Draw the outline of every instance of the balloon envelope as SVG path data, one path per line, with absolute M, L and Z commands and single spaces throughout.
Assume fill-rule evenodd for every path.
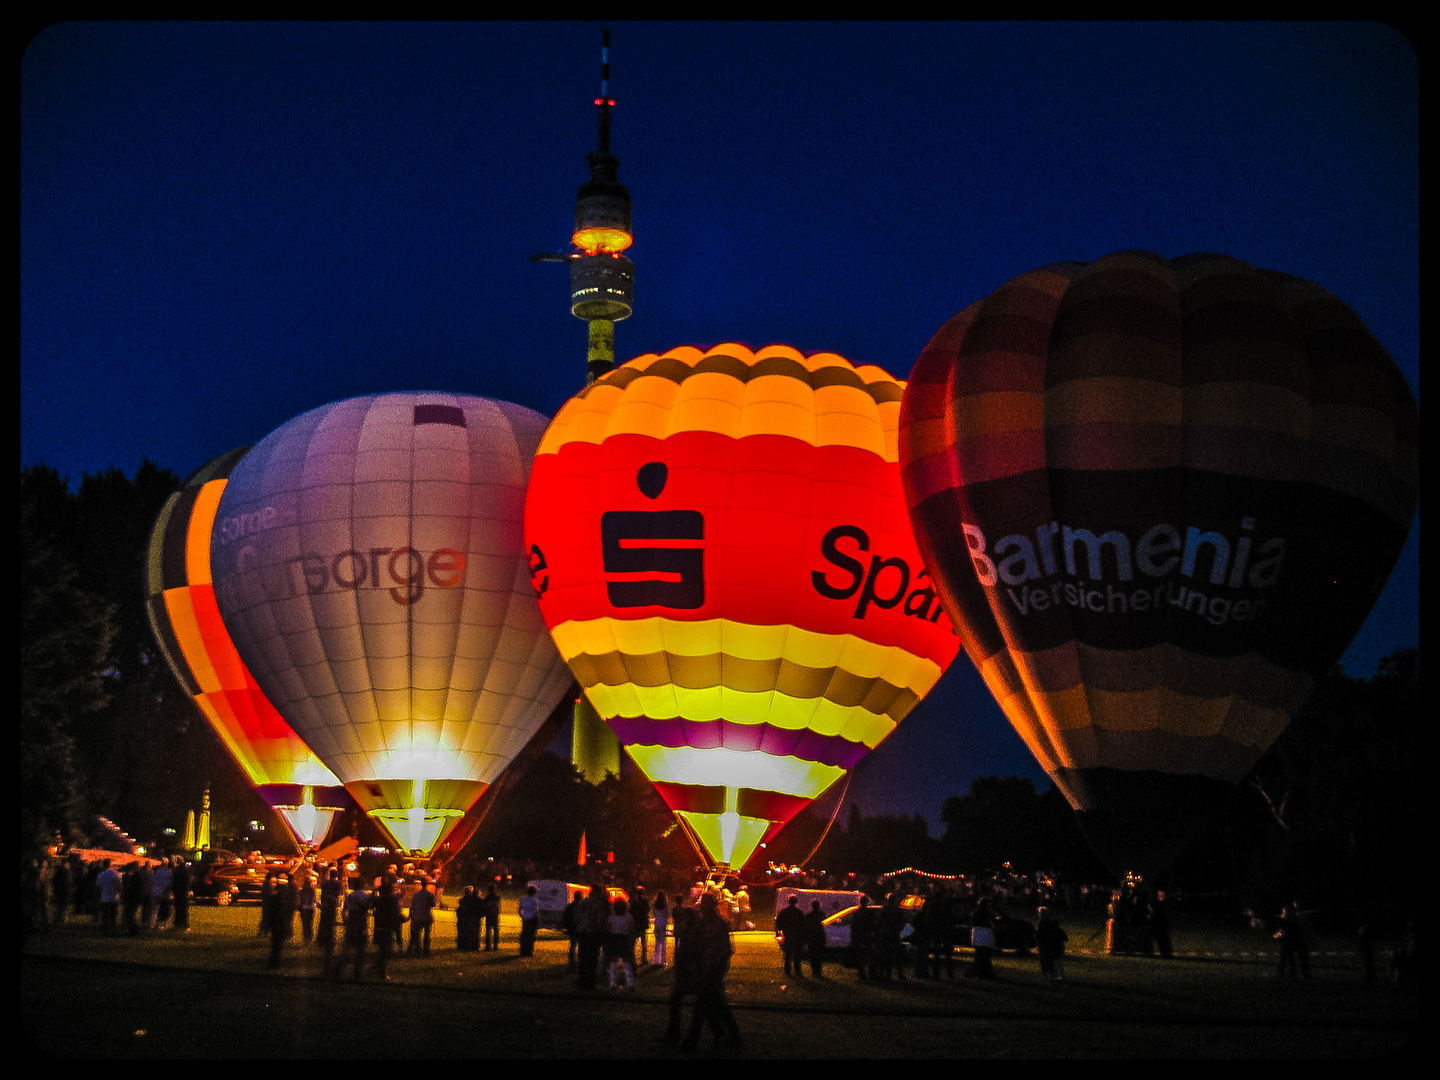
M 299 845 L 317 845 L 328 831 L 336 810 L 354 805 L 337 778 L 325 767 L 268 700 L 241 659 L 219 613 L 211 574 L 210 541 L 217 508 L 232 470 L 250 448 L 242 447 L 214 459 L 191 475 L 163 507 L 152 530 L 147 559 L 147 611 L 155 638 L 170 668 L 260 794 L 276 810 Z
M 572 682 L 549 637 L 529 585 L 521 533 L 525 484 L 546 419 L 530 409 L 477 397 L 436 393 L 396 393 L 353 398 L 316 409 L 290 421 L 262 440 L 237 466 L 220 504 L 212 551 L 220 610 L 241 654 L 266 694 L 402 849 L 424 855 L 433 851 L 540 727 Z
M 927 345 L 911 374 L 902 409 L 900 458 L 917 539 L 970 655 L 1009 719 L 1077 811 L 1099 853 L 1118 869 L 1158 870 L 1222 795 L 1241 780 L 1304 703 L 1317 678 L 1336 662 L 1378 596 L 1408 533 L 1419 490 L 1415 400 L 1395 364 L 1347 307 L 1314 284 L 1212 254 L 1177 258 L 1128 251 L 1088 264 L 1062 264 L 1024 274 L 947 322 Z
M 935 599 L 911 533 L 899 480 L 895 436 L 902 385 L 877 367 L 857 367 L 835 354 L 804 355 L 783 345 L 759 350 L 726 343 L 703 353 L 692 347 L 638 357 L 599 380 L 561 408 L 538 451 L 526 507 L 526 540 L 542 614 L 588 698 L 715 863 L 739 869 L 761 843 L 887 736 L 937 680 L 958 650 L 958 640 Z

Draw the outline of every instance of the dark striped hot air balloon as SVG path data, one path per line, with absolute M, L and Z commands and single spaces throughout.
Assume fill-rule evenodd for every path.
M 1169 259 L 1128 251 L 1089 264 L 1063 263 L 1022 275 L 949 320 L 930 341 L 913 369 L 902 408 L 900 452 L 906 492 L 921 549 L 969 654 L 1009 719 L 1074 807 L 1098 852 L 1117 870 L 1154 871 L 1247 773 L 1302 706 L 1319 676 L 1336 662 L 1372 607 L 1405 541 L 1418 498 L 1417 409 L 1411 392 L 1393 361 L 1346 305 L 1312 283 L 1214 254 Z
M 147 572 L 147 611 L 155 638 L 178 681 L 191 696 L 253 785 L 278 813 L 299 845 L 318 845 L 328 831 L 336 810 L 354 805 L 336 777 L 326 768 L 265 697 L 237 652 L 218 610 L 211 573 L 210 544 L 217 507 L 232 470 L 250 448 L 242 447 L 216 458 L 190 476 L 162 508 L 150 536 Z
M 752 351 L 729 343 L 707 351 L 686 347 L 629 361 L 569 401 L 553 421 L 537 453 L 525 510 L 532 579 L 553 638 L 595 708 L 716 865 L 739 870 L 760 844 L 883 740 L 936 682 L 959 648 L 916 550 L 899 481 L 895 435 L 902 384 L 875 366 L 856 367 L 838 354 L 804 355 L 784 345 Z

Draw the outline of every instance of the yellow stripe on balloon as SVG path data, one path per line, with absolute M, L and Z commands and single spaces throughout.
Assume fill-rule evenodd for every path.
M 618 685 L 600 685 L 585 687 L 585 694 L 602 717 L 649 717 L 657 720 L 681 718 L 703 722 L 723 720 L 738 724 L 766 723 L 788 730 L 811 730 L 821 735 L 839 737 L 873 748 L 896 728 L 897 721 L 888 715 L 874 713 L 860 706 L 840 705 L 823 698 L 796 698 L 775 691 L 749 692 L 719 686 L 689 689 L 668 684 L 651 688 L 628 682 Z
M 605 617 L 589 620 L 570 620 L 551 629 L 552 637 L 565 660 L 581 655 L 602 656 L 615 652 L 632 655 L 666 653 L 697 657 L 722 654 L 750 660 L 782 659 L 810 668 L 839 667 L 859 678 L 880 678 L 922 696 L 938 681 L 943 669 L 932 660 L 915 655 L 898 646 L 883 646 L 852 635 L 823 634 L 788 625 L 755 625 L 724 619 L 686 621 L 656 617 L 628 620 Z
M 846 773 L 842 768 L 793 757 L 769 755 L 761 751 L 739 751 L 722 747 L 706 748 L 629 745 L 627 751 L 651 781 L 693 785 L 734 787 L 736 776 L 744 776 L 744 787 L 814 799 Z

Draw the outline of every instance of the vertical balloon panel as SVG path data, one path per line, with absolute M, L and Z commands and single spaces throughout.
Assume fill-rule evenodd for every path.
M 389 394 L 345 400 L 298 417 L 260 442 L 237 470 L 221 506 L 214 553 L 221 609 L 260 684 L 369 812 L 407 852 L 432 852 L 531 737 L 569 687 L 569 675 L 551 643 L 528 585 L 521 533 L 525 484 L 546 418 L 519 406 L 458 394 Z
M 543 616 L 591 703 L 717 864 L 740 868 L 760 844 L 886 737 L 935 682 L 959 647 L 918 557 L 900 489 L 895 439 L 901 385 L 876 367 L 858 368 L 833 353 L 806 357 L 784 345 L 758 351 L 729 343 L 704 352 L 689 347 L 637 358 L 597 381 L 561 409 L 540 447 L 527 501 L 526 538 Z
M 901 411 L 901 459 L 915 532 L 973 661 L 1019 733 L 1075 807 L 1097 847 L 1118 869 L 1158 868 L 1227 791 L 1238 783 L 1298 711 L 1319 676 L 1338 659 L 1378 596 L 1410 528 L 1419 485 L 1415 404 L 1395 364 L 1343 303 L 1309 283 L 1212 254 L 1170 259 L 1128 251 L 1088 264 L 1061 264 L 1025 274 L 958 314 L 936 333 L 915 365 Z
M 211 573 L 210 542 L 216 514 L 228 477 L 249 448 L 240 448 L 215 459 L 192 474 L 164 506 L 152 530 L 147 562 L 147 611 L 157 643 L 175 675 L 260 794 L 278 812 L 298 845 L 317 845 L 329 830 L 335 811 L 353 804 L 337 778 L 326 768 L 268 700 L 241 659 L 219 613 Z

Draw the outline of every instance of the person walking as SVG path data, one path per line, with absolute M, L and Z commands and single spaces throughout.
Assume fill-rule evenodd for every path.
M 413 956 L 422 955 L 428 957 L 430 953 L 431 934 L 434 921 L 433 910 L 436 903 L 436 896 L 430 890 L 430 883 L 422 878 L 419 888 L 411 898 L 409 911 L 410 925 L 410 933 L 408 953 Z
M 728 919 L 720 914 L 718 901 L 714 894 L 708 893 L 701 898 L 701 914 L 693 929 L 698 979 L 693 1017 L 688 1034 L 681 1045 L 688 1053 L 697 1050 L 702 1027 L 707 1024 L 711 1029 L 717 1046 L 739 1047 L 743 1043 L 734 1014 L 725 997 L 725 980 L 734 951 Z
M 519 940 L 519 956 L 524 957 L 533 956 L 536 938 L 539 926 L 539 904 L 536 885 L 527 885 L 526 893 L 519 901 L 517 906 L 521 924 Z

